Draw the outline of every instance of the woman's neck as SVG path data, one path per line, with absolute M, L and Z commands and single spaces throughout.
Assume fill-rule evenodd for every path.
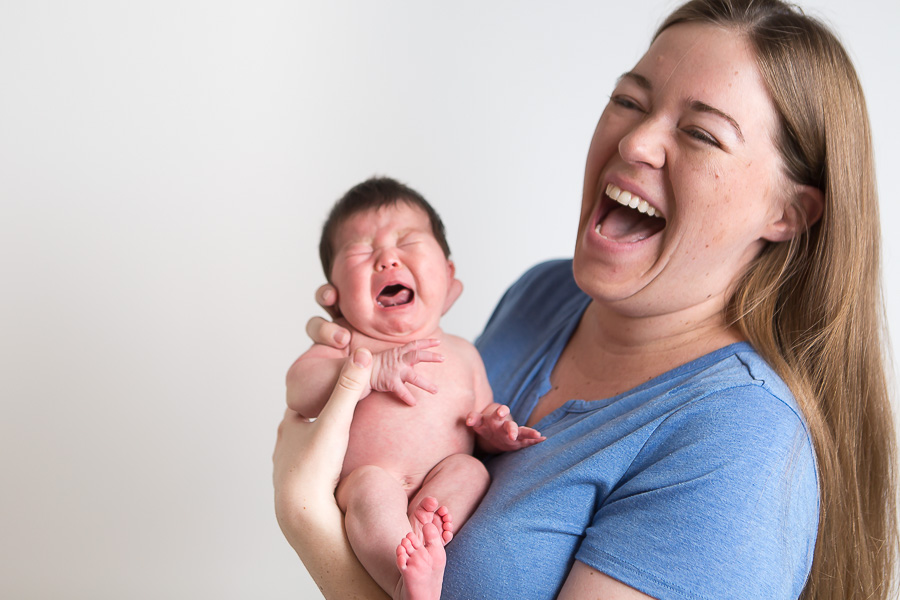
M 736 329 L 727 327 L 721 310 L 652 317 L 627 317 L 595 302 L 590 303 L 559 361 L 568 360 L 569 375 L 576 375 L 576 380 L 606 391 L 603 395 L 593 395 L 588 397 L 601 398 L 623 392 L 659 375 L 715 350 L 744 339 Z
M 575 331 L 560 356 L 550 376 L 551 389 L 540 400 L 527 421 L 527 425 L 532 426 L 571 399 L 598 400 L 616 396 L 677 367 L 730 344 L 745 340 L 738 331 L 725 325 L 723 311 L 712 306 L 699 307 L 681 314 L 656 317 L 629 317 L 593 300 L 583 314 Z

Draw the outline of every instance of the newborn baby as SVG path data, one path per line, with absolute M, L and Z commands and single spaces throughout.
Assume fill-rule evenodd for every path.
M 451 291 L 455 273 L 440 218 L 419 193 L 389 178 L 369 179 L 351 189 L 333 208 L 323 228 L 319 251 L 327 278 L 336 289 L 342 324 L 351 332 L 350 344 L 341 349 L 315 344 L 297 360 L 287 375 L 287 400 L 290 408 L 307 417 L 316 417 L 330 395 L 346 357 L 363 347 L 374 354 L 370 390 L 356 407 L 336 499 L 345 516 L 347 536 L 360 562 L 386 592 L 397 598 L 439 598 L 445 559 L 444 546 L 477 506 L 490 483 L 484 465 L 471 455 L 477 436 L 480 449 L 494 453 L 527 447 L 543 440 L 536 430 L 515 425 L 506 406 L 494 403 L 480 355 L 471 343 L 440 330 L 440 319 L 455 298 Z

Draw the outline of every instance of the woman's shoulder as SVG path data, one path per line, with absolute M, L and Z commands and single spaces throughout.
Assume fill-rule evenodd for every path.
M 804 417 L 787 385 L 749 344 L 743 343 L 720 350 L 718 360 L 711 360 L 682 381 L 677 388 L 681 400 L 672 404 L 672 409 L 658 427 L 656 436 L 668 438 L 676 446 L 706 446 L 705 452 L 720 455 L 723 459 L 755 456 L 754 460 L 779 462 L 789 456 L 805 465 L 812 475 L 815 470 L 814 450 L 808 426 Z
M 727 407 L 745 413 L 748 420 L 762 414 L 768 414 L 771 419 L 777 414 L 779 418 L 806 430 L 806 422 L 791 391 L 782 379 L 756 351 L 749 343 L 743 342 L 728 346 L 707 356 L 707 361 L 699 360 L 699 367 L 687 380 L 693 400 L 683 407 L 688 410 L 693 405 L 695 410 L 706 407 L 723 410 Z
M 721 355 L 718 361 L 696 371 L 641 406 L 660 416 L 656 422 L 647 422 L 648 435 L 639 440 L 639 449 L 629 457 L 627 467 L 602 505 L 576 559 L 623 581 L 645 581 L 648 592 L 660 598 L 663 591 L 677 585 L 686 593 L 693 589 L 692 582 L 702 581 L 707 597 L 730 597 L 735 589 L 748 589 L 747 597 L 795 597 L 809 572 L 818 524 L 819 503 L 815 455 L 805 422 L 782 385 L 749 348 Z M 666 555 L 665 568 L 647 557 Z M 706 578 L 711 564 L 720 578 Z

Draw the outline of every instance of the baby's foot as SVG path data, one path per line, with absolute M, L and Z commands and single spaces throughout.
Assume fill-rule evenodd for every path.
M 394 594 L 395 600 L 439 600 L 441 592 L 443 575 L 446 562 L 446 556 L 440 532 L 433 522 L 426 522 L 422 528 L 422 539 L 411 531 L 401 542 L 397 549 L 397 564 L 401 575 Z
M 452 539 L 453 535 L 452 517 L 447 506 L 440 506 L 437 500 L 433 497 L 429 496 L 422 499 L 418 506 L 413 511 L 413 515 L 410 520 L 413 533 L 422 541 L 423 537 L 422 531 L 425 524 L 432 522 L 440 534 L 444 546 Z

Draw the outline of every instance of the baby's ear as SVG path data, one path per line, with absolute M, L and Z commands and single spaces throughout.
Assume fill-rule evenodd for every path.
M 449 260 L 447 261 L 448 269 L 449 283 L 446 297 L 442 312 L 442 315 L 446 314 L 461 294 L 463 289 L 462 284 L 459 280 L 455 278 L 455 264 Z
M 764 239 L 775 242 L 788 241 L 818 222 L 824 212 L 824 194 L 820 189 L 805 185 L 797 185 L 792 200 L 787 204 L 781 217 L 772 223 Z

